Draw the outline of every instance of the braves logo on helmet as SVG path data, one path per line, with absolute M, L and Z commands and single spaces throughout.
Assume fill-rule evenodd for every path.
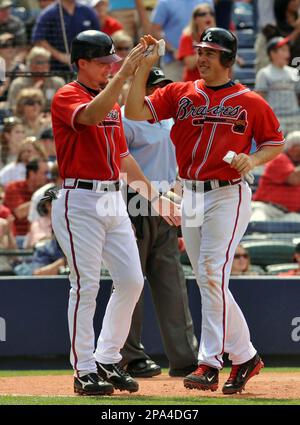
M 207 41 L 211 42 L 213 41 L 211 32 L 209 32 L 203 37 L 202 41 Z

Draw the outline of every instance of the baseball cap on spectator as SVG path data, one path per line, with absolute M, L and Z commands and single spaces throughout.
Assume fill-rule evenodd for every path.
M 273 37 L 272 40 L 271 38 L 267 44 L 267 54 L 270 55 L 270 52 L 276 50 L 284 45 L 289 43 L 290 39 L 289 37 L 284 37 L 286 38 L 280 37 Z
M 13 47 L 14 45 L 14 38 L 15 38 L 13 34 L 7 32 L 0 35 L 0 48 L 6 48 Z
M 158 67 L 152 67 L 146 84 L 148 87 L 156 85 L 162 82 L 166 82 L 168 84 L 174 82 L 171 80 L 166 78 L 166 77 L 162 69 Z
M 2 9 L 10 7 L 14 4 L 13 3 L 11 0 L 0 0 L 0 9 Z
M 40 140 L 44 140 L 53 139 L 54 137 L 53 133 L 53 129 L 50 127 L 42 131 L 42 132 L 39 138 Z
M 90 7 L 94 7 L 103 1 L 104 0 L 92 0 L 89 5 Z
M 287 136 L 286 137 L 286 142 L 284 148 L 285 151 L 289 150 L 291 148 L 296 145 L 300 145 L 300 131 L 292 131 L 294 132 L 289 132 Z

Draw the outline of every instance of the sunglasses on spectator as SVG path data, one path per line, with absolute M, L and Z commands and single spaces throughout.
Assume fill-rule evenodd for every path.
M 115 47 L 116 51 L 130 51 L 131 49 L 131 47 L 127 46 L 123 46 L 125 47 Z
M 213 17 L 215 16 L 215 13 L 211 11 L 209 12 L 196 12 L 194 15 L 194 17 L 204 17 L 209 15 Z
M 245 253 L 246 254 L 236 254 L 234 255 L 234 259 L 238 259 L 243 258 L 248 259 L 249 257 L 249 255 Z
M 39 104 L 41 107 L 42 103 L 40 100 L 32 99 L 26 99 L 22 101 L 22 104 L 28 106 L 32 106 L 36 104 Z

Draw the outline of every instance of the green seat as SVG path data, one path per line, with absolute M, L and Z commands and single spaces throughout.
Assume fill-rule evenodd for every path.
M 181 255 L 180 257 L 180 261 L 182 265 L 186 265 L 190 266 L 191 264 L 188 256 L 185 250 Z
M 251 263 L 257 265 L 264 267 L 275 264 L 289 263 L 293 263 L 293 257 L 295 249 L 295 245 L 293 243 L 280 240 L 270 241 L 249 241 L 242 243 L 249 253 L 251 259 Z
M 268 265 L 266 268 L 267 273 L 273 275 L 277 275 L 280 273 L 288 272 L 288 271 L 297 269 L 298 268 L 298 264 L 294 263 L 289 263 L 285 264 L 280 264 Z

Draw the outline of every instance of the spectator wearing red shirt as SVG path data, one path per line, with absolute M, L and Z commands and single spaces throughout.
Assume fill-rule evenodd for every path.
M 32 194 L 40 187 L 44 185 L 47 181 L 48 167 L 47 161 L 39 159 L 32 159 L 26 166 L 26 179 L 22 181 L 11 182 L 6 188 L 4 198 L 4 205 L 10 209 L 15 218 L 15 236 L 25 236 L 29 230 L 29 223 L 27 219 Z
M 123 29 L 123 25 L 116 19 L 108 15 L 109 4 L 109 0 L 92 0 L 91 5 L 94 9 L 99 20 L 99 24 L 101 31 L 111 36 L 113 34 L 117 31 L 121 30 Z
M 279 273 L 279 276 L 295 276 L 300 275 L 300 243 L 298 243 L 295 248 L 294 258 L 294 262 L 298 264 L 298 268 L 293 269 L 286 272 Z
M 252 203 L 253 211 L 251 221 L 265 221 L 269 220 L 284 221 L 300 221 L 300 131 L 296 131 L 288 134 L 286 141 L 285 151 L 279 155 L 272 161 L 267 164 L 264 172 L 260 179 L 258 188 L 253 198 L 254 202 Z
M 204 3 L 195 7 L 189 24 L 184 30 L 180 40 L 178 52 L 178 59 L 184 63 L 183 81 L 194 81 L 201 78 L 197 65 L 197 54 L 193 46 L 195 43 L 199 42 L 202 32 L 207 28 L 216 26 L 214 11 L 212 9 L 208 3 Z
M 0 247 L 3 248 L 15 248 L 16 246 L 16 242 L 13 233 L 13 226 L 14 218 L 11 212 L 7 207 L 2 204 L 0 204 Z M 0 262 L 0 270 L 1 268 L 1 260 Z

